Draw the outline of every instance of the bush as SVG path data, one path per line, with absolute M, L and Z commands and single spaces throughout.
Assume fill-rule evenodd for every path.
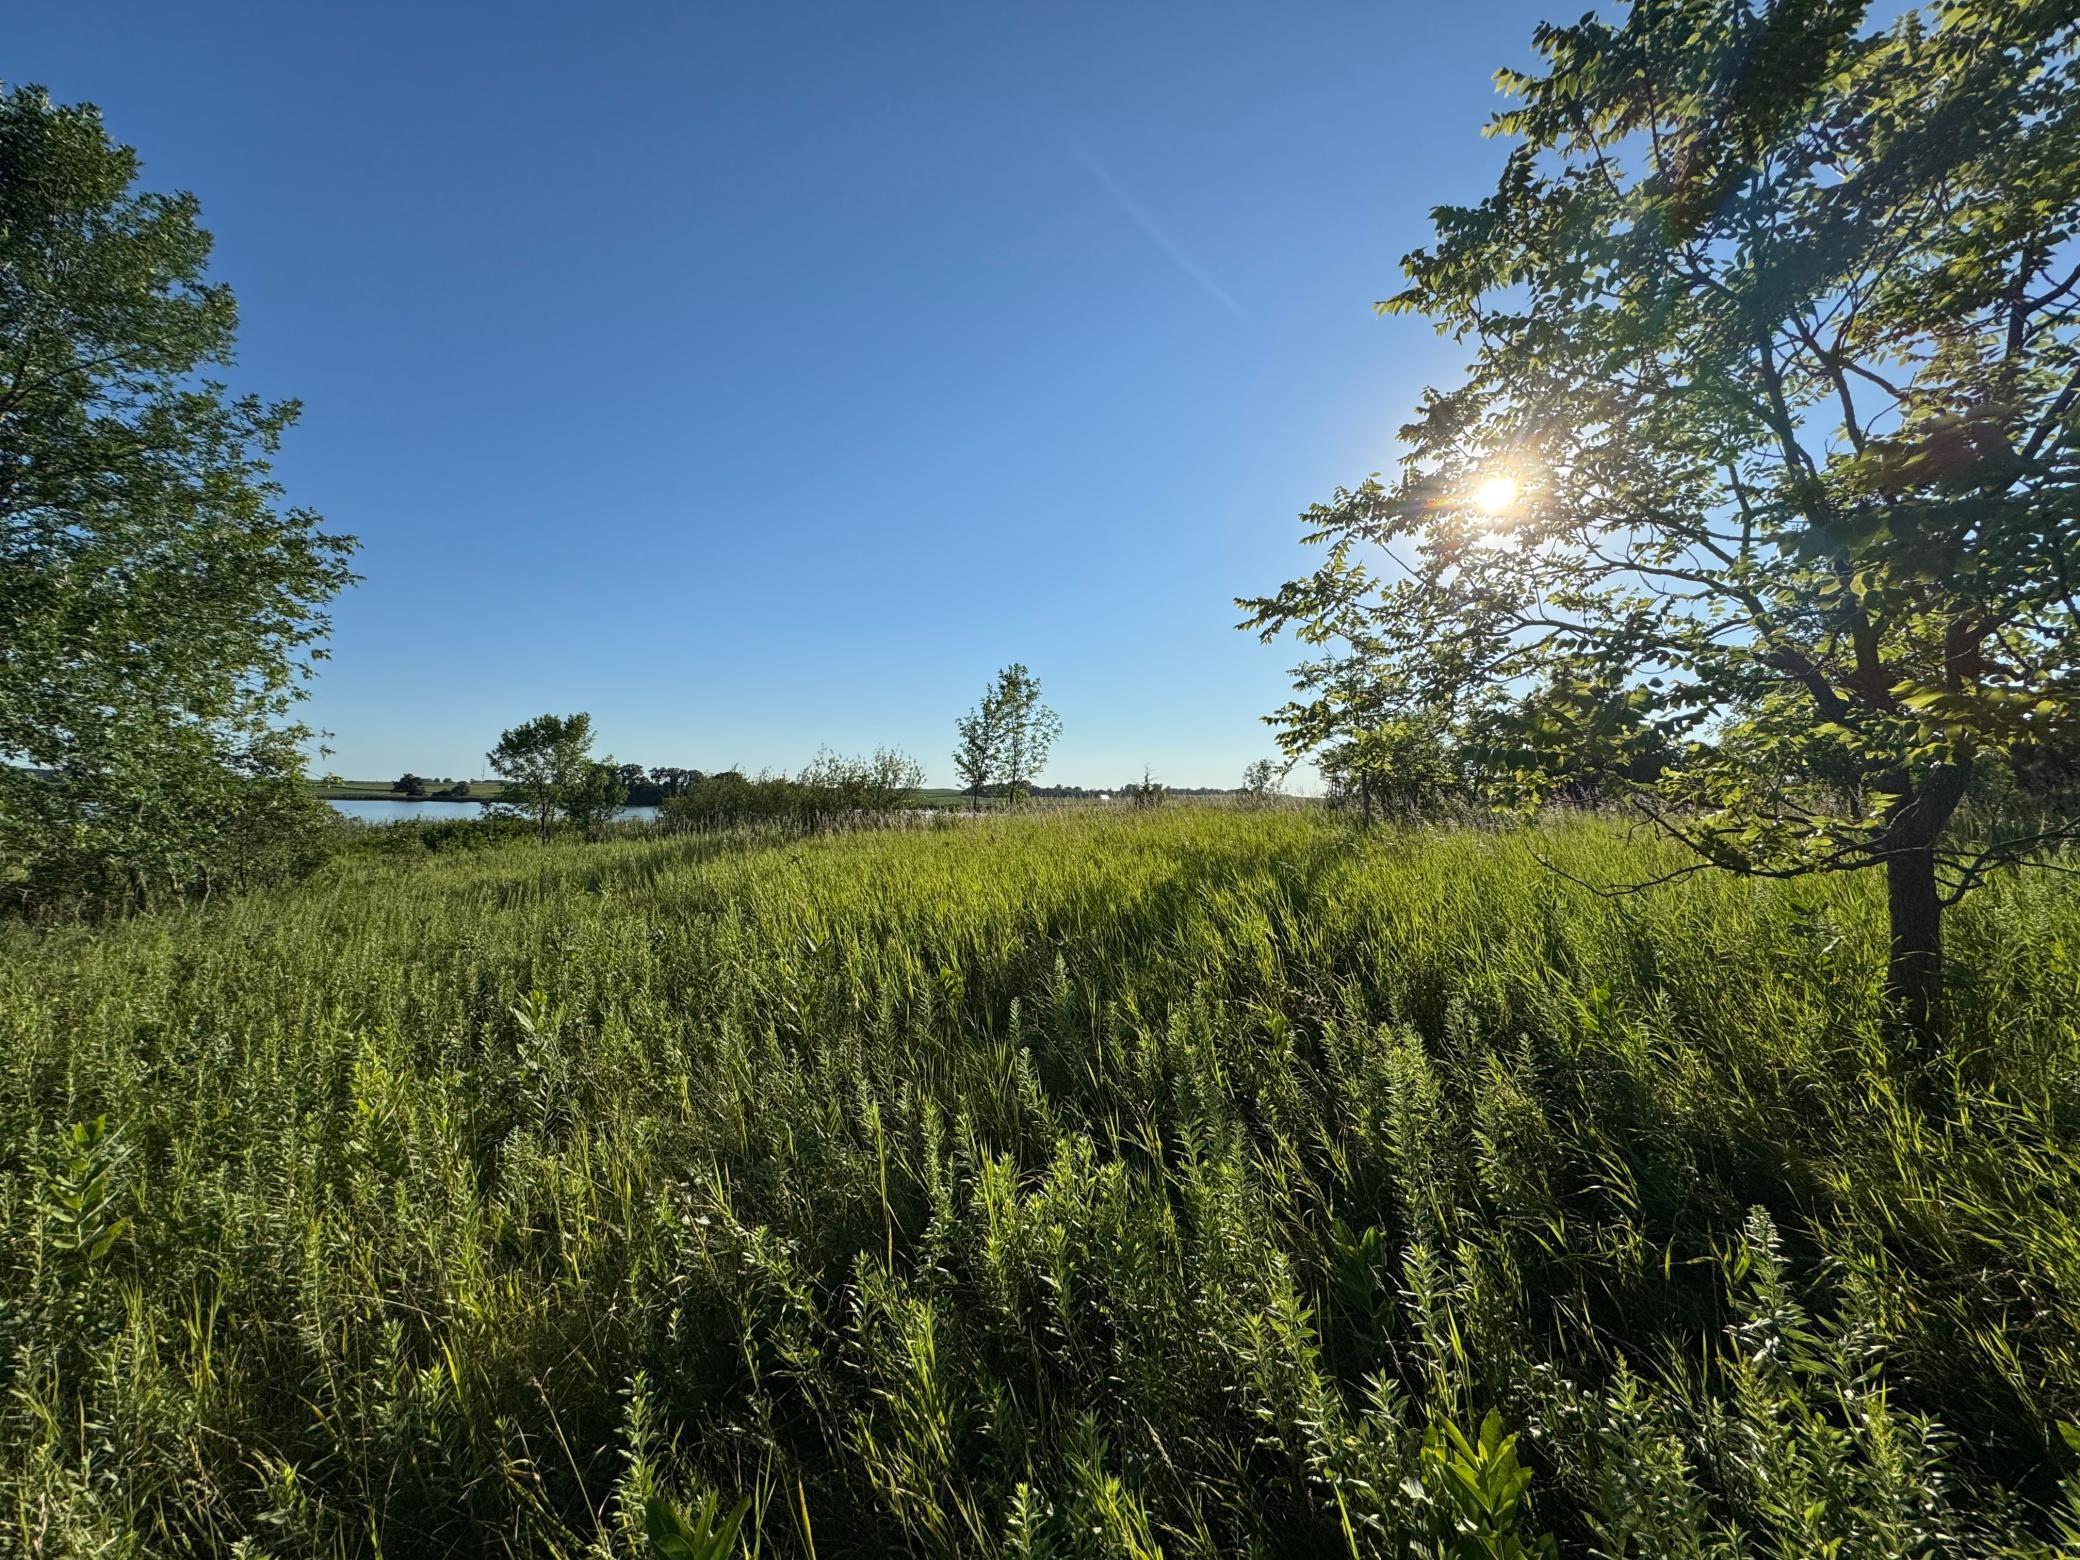
M 881 749 L 868 758 L 844 758 L 825 749 L 794 778 L 766 773 L 751 779 L 734 770 L 694 778 L 682 791 L 663 800 L 660 817 L 678 828 L 715 829 L 757 824 L 780 825 L 806 835 L 840 826 L 885 822 L 912 804 L 923 781 L 922 767 L 912 758 L 894 749 Z
M 21 786 L 14 811 L 0 819 L 0 910 L 35 919 L 102 919 L 224 893 L 280 884 L 308 874 L 334 852 L 343 837 L 343 819 L 292 772 L 245 775 L 224 768 L 207 776 L 193 769 L 164 791 L 139 782 L 121 808 L 112 799 L 82 807 L 77 796 L 54 787 L 46 813 L 35 785 Z

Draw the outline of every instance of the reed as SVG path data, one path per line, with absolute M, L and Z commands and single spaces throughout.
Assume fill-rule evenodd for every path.
M 1883 907 L 1865 882 L 1696 879 L 1612 901 L 1568 881 L 1644 876 L 1659 847 L 1589 818 L 1522 832 L 1410 828 L 1359 835 L 1318 813 L 1177 807 L 1002 817 L 803 840 L 688 836 L 342 857 L 302 886 L 88 929 L 0 933 L 0 1527 L 25 1554 L 336 1555 L 726 1553 L 789 1555 L 1390 1555 L 2053 1554 L 2080 1534 L 2067 1427 L 2080 1416 L 2080 892 L 2055 875 L 2004 879 L 1953 914 L 1959 1029 L 1944 1076 L 1911 1089 L 1889 1066 L 1876 1010 Z

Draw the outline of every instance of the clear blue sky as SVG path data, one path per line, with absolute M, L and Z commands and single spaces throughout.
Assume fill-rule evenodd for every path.
M 1494 68 L 1523 62 L 1541 5 L 831 4 L 72 4 L 14 8 L 0 76 L 100 104 L 115 135 L 141 149 L 149 187 L 194 190 L 243 309 L 238 385 L 306 403 L 279 470 L 292 494 L 364 544 L 307 717 L 334 733 L 332 769 L 353 776 L 477 774 L 500 728 L 542 710 L 592 710 L 605 750 L 641 763 L 795 767 L 818 747 L 904 746 L 950 784 L 951 724 L 1001 663 L 1027 661 L 1065 721 L 1050 780 L 1110 785 L 1149 766 L 1173 784 L 1226 784 L 1273 743 L 1258 718 L 1281 700 L 1295 652 L 1234 631 L 1233 596 L 1267 590 L 1305 565 L 1296 512 L 1394 459 L 1394 435 L 1425 382 L 1453 375 L 1462 353 L 1419 321 L 1373 318 L 1435 203 L 1484 195 L 1503 152 L 1477 132 L 1495 107 Z

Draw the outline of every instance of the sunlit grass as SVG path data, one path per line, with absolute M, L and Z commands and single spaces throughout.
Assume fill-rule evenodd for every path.
M 300 890 L 0 946 L 0 1206 L 5 1212 L 0 1518 L 48 1552 L 222 1553 L 639 1552 L 645 1499 L 749 1498 L 764 1552 L 1085 1554 L 1388 1553 L 1469 1522 L 1454 1491 L 1488 1487 L 1501 1525 L 1623 1554 L 1709 1553 L 1736 1529 L 1768 1553 L 1990 1553 L 2054 1535 L 2063 1421 L 2080 1417 L 2080 895 L 2053 878 L 2003 881 L 1953 919 L 1964 1034 L 1932 1111 L 1888 1074 L 1874 1014 L 1882 919 L 1872 884 L 1695 879 L 1636 900 L 1597 899 L 1538 864 L 1542 853 L 1585 879 L 1635 875 L 1656 848 L 1589 820 L 1539 831 L 1353 834 L 1315 814 L 1174 808 L 1131 817 L 1079 812 L 752 846 L 714 837 L 343 860 Z

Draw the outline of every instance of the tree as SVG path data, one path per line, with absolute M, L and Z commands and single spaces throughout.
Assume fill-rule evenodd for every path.
M 971 810 L 979 810 L 982 796 L 995 779 L 1002 760 L 1003 735 L 996 685 L 988 686 L 979 704 L 956 722 L 957 744 L 953 757 L 956 772 L 971 799 Z
M 486 759 L 492 772 L 506 783 L 500 805 L 534 819 L 540 839 L 548 840 L 557 812 L 571 802 L 585 810 L 593 799 L 588 787 L 599 784 L 590 773 L 591 719 L 586 712 L 564 716 L 544 714 L 506 731 Z
M 981 798 L 992 785 L 1000 785 L 1008 802 L 1015 802 L 1030 791 L 1032 782 L 1044 768 L 1050 749 L 1060 730 L 1060 718 L 1040 701 L 1041 686 L 1022 663 L 1002 668 L 975 708 L 956 722 L 958 744 L 953 760 L 974 808 L 979 809 Z
M 914 805 L 925 778 L 922 764 L 906 752 L 891 748 L 879 748 L 864 762 L 863 809 L 869 817 L 886 819 Z
M 705 779 L 701 771 L 675 766 L 653 766 L 648 772 L 648 783 L 657 790 L 660 801 L 681 794 Z
M 1040 702 L 1041 685 L 1022 663 L 1016 663 L 1000 671 L 992 692 L 996 713 L 1002 783 L 1008 800 L 1015 803 L 1025 794 L 1046 764 L 1051 748 L 1062 727 L 1057 713 Z
M 1389 717 L 1368 724 L 1322 749 L 1319 763 L 1328 785 L 1328 801 L 1334 807 L 1358 807 L 1369 826 L 1377 812 L 1410 819 L 1432 813 L 1461 793 L 1461 776 L 1452 739 L 1438 722 L 1416 716 Z
M 584 832 L 613 820 L 624 804 L 627 793 L 623 766 L 618 766 L 611 760 L 592 760 L 588 758 L 581 761 L 556 793 L 556 804 L 567 821 Z
M 402 794 L 408 799 L 421 799 L 427 795 L 427 781 L 411 772 L 407 772 L 392 784 L 392 790 Z
M 2080 722 L 2080 637 L 2075 619 L 2080 176 L 2072 8 L 1945 0 L 1873 28 L 1849 0 L 1695 0 L 1537 30 L 1541 70 L 1499 78 L 1516 103 L 1493 127 L 1516 142 L 1492 197 L 1436 213 L 1436 242 L 1403 262 L 1410 285 L 1380 308 L 1423 313 L 1473 350 L 1465 383 L 1423 397 L 1399 478 L 1342 491 L 1303 518 L 1328 555 L 1316 573 L 1242 605 L 1267 640 L 1285 627 L 1331 652 L 1295 672 L 1302 696 L 1275 717 L 1299 744 L 1362 730 L 1383 711 L 1444 722 L 1482 742 L 1501 777 L 1534 798 L 1572 763 L 1593 763 L 1615 793 L 1696 854 L 1691 865 L 1769 877 L 1867 868 L 1884 873 L 1891 931 L 1885 990 L 1895 1025 L 1925 1043 L 1939 1019 L 1942 910 L 1987 875 L 2074 831 L 2070 816 L 2012 829 L 1955 826 L 1973 767 L 2032 746 L 2067 749 Z
M 1292 766 L 1290 759 L 1282 763 L 1272 758 L 1262 758 L 1248 764 L 1243 772 L 1241 789 L 1244 799 L 1249 805 L 1257 807 L 1267 806 L 1280 795 L 1282 785 Z
M 0 889 L 21 908 L 117 909 L 253 875 L 243 863 L 288 859 L 259 837 L 270 831 L 309 836 L 327 814 L 301 778 L 307 730 L 287 720 L 328 627 L 324 607 L 350 580 L 351 538 L 325 532 L 317 514 L 285 506 L 269 465 L 298 405 L 235 396 L 205 374 L 231 358 L 238 316 L 230 289 L 205 278 L 211 243 L 192 196 L 137 191 L 137 154 L 110 141 L 94 107 L 58 105 L 30 86 L 0 94 Z

